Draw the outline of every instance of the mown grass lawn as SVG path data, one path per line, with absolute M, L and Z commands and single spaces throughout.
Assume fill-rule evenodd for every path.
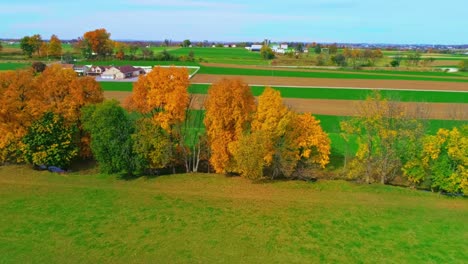
M 210 174 L 174 175 L 151 178 L 144 177 L 133 180 L 122 180 L 117 177 L 94 174 L 94 169 L 63 175 L 34 171 L 22 166 L 5 166 L 0 169 L 0 263 L 242 263 L 432 263 L 465 263 L 468 258 L 468 227 L 468 200 L 390 186 L 360 185 L 341 181 L 252 183 L 243 179 Z

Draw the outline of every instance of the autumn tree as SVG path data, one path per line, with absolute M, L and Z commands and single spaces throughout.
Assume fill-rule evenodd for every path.
M 75 72 L 69 69 L 63 69 L 58 65 L 52 65 L 39 74 L 32 70 L 19 70 L 0 73 L 0 132 L 3 136 L 0 139 L 0 159 L 2 163 L 7 160 L 16 162 L 21 160 L 21 155 L 18 154 L 21 144 L 21 139 L 33 122 L 38 120 L 45 112 L 52 112 L 63 117 L 66 124 L 69 125 L 76 124 L 79 130 L 81 140 L 80 149 L 80 153 L 82 157 L 88 157 L 90 153 L 89 148 L 89 137 L 82 131 L 80 122 L 80 109 L 86 105 L 101 102 L 103 98 L 102 90 L 96 81 L 91 78 L 78 78 Z
M 3 46 L 1 42 L 0 43 L 0 53 L 3 49 Z
M 78 148 L 75 141 L 77 132 L 75 124 L 66 124 L 62 116 L 54 114 L 51 112 L 47 112 L 42 118 L 34 122 L 28 130 L 28 132 L 22 139 L 23 145 L 21 149 L 25 160 L 29 163 L 36 165 L 56 166 L 62 168 L 68 168 L 71 162 L 78 154 Z
M 172 145 L 171 154 L 173 171 L 175 172 L 175 158 L 176 148 L 184 144 L 179 136 L 175 127 L 184 121 L 186 117 L 186 111 L 189 104 L 189 98 L 188 89 L 189 85 L 188 72 L 186 68 L 168 67 L 170 68 L 155 67 L 151 72 L 146 75 L 140 75 L 139 79 L 134 85 L 133 93 L 127 100 L 125 104 L 126 108 L 132 111 L 136 111 L 152 119 L 154 124 L 160 127 L 168 133 Z
M 0 135 L 0 162 L 18 162 L 22 161 L 22 157 L 20 150 L 22 145 L 21 140 L 26 133 L 31 124 L 41 116 L 43 112 L 43 108 L 39 98 L 40 94 L 34 85 L 34 75 L 32 70 L 19 70 L 15 71 L 0 72 Z
M 81 121 L 81 108 L 87 105 L 99 103 L 103 101 L 103 93 L 101 88 L 97 82 L 91 77 L 78 77 L 74 71 L 70 69 L 63 69 L 58 65 L 51 65 L 40 75 L 36 79 L 37 90 L 41 95 L 41 99 L 40 103 L 46 111 L 50 111 L 62 115 L 67 123 L 76 123 L 79 129 L 79 133 L 81 138 L 80 149 L 80 155 L 83 157 L 90 157 L 89 140 L 89 136 L 82 130 Z
M 267 136 L 263 131 L 257 131 L 259 132 L 246 133 L 240 137 L 237 145 L 233 151 L 233 156 L 236 162 L 236 171 L 242 176 L 250 179 L 255 180 L 259 179 L 263 177 L 263 172 L 265 165 L 265 160 L 264 162 L 265 155 L 268 151 L 269 138 Z
M 208 91 L 208 98 L 205 104 L 206 113 L 204 121 L 207 133 L 211 154 L 210 162 L 217 173 L 226 173 L 232 171 L 232 153 L 229 149 L 230 145 L 235 143 L 240 139 L 251 119 L 251 115 L 255 109 L 255 105 L 254 98 L 248 85 L 244 83 L 239 79 L 223 79 L 216 83 L 212 84 Z
M 133 150 L 133 145 L 131 136 L 134 132 L 134 124 L 131 120 L 127 112 L 120 106 L 118 101 L 111 100 L 95 105 L 89 105 L 83 108 L 83 124 L 86 131 L 90 133 L 91 137 L 91 147 L 93 155 L 98 163 L 100 171 L 104 173 L 120 173 L 133 174 L 135 167 L 135 156 Z
M 113 53 L 114 45 L 113 41 L 109 38 L 111 34 L 106 31 L 106 29 L 100 28 L 102 29 L 97 29 L 93 31 L 87 31 L 79 41 L 79 47 L 82 51 L 85 56 L 88 57 L 92 56 L 94 54 L 99 58 L 105 57 L 110 55 Z
M 49 55 L 48 50 L 49 44 L 45 42 L 42 42 L 41 46 L 40 46 L 38 54 L 39 54 L 39 57 L 48 57 Z
M 189 102 L 189 98 L 188 89 L 189 85 L 188 72 L 186 68 L 168 67 L 170 68 L 155 67 L 151 72 L 146 75 L 140 75 L 139 79 L 134 85 L 133 92 L 126 102 L 126 107 L 130 110 L 136 111 L 149 116 L 166 131 L 170 131 L 171 126 L 177 123 L 185 120 L 185 112 Z
M 401 106 L 382 97 L 380 91 L 374 91 L 367 99 L 358 105 L 357 110 L 357 116 L 347 121 L 341 122 L 341 128 L 347 135 L 356 135 L 358 144 L 358 150 L 354 159 L 351 163 L 351 168 L 348 173 L 349 176 L 355 178 L 363 177 L 367 183 L 377 181 L 383 184 L 390 182 L 401 170 L 404 160 L 402 159 L 406 153 L 411 153 L 411 147 L 415 147 L 412 142 L 417 142 L 416 140 L 422 135 L 424 130 L 422 124 L 414 117 L 409 116 L 407 112 Z
M 116 52 L 115 57 L 120 60 L 123 60 L 125 57 L 125 51 L 128 47 L 129 46 L 124 43 L 120 42 L 115 42 L 115 48 Z
M 49 56 L 58 58 L 59 57 L 62 55 L 62 44 L 60 40 L 56 35 L 52 35 L 49 42 L 48 47 L 48 54 Z
M 329 159 L 331 147 L 331 143 L 329 137 L 323 130 L 320 125 L 320 121 L 309 113 L 297 114 L 294 113 L 286 129 L 286 133 L 280 140 L 275 160 L 277 169 L 286 177 L 299 178 L 303 177 L 302 173 L 303 169 L 308 169 L 310 166 L 317 165 L 323 169 L 329 163 Z
M 350 61 L 354 69 L 358 68 L 360 64 L 359 64 L 362 57 L 363 57 L 363 53 L 358 49 L 351 49 L 345 48 L 343 52 L 343 54 L 346 58 L 349 62 Z
M 468 126 L 465 126 L 460 129 L 454 128 L 450 130 L 440 128 L 436 135 L 428 135 L 423 140 L 421 151 L 405 164 L 403 168 L 404 175 L 414 184 L 419 184 L 424 181 L 428 181 L 432 189 L 452 193 L 456 193 L 463 192 L 465 195 L 468 194 Z

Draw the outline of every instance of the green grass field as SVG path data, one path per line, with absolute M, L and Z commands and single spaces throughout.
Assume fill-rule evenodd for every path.
M 0 168 L 0 263 L 7 263 L 265 263 L 465 263 L 468 258 L 467 230 L 468 214 L 468 199 L 446 197 L 436 194 L 391 186 L 359 185 L 342 181 L 322 181 L 310 183 L 296 181 L 255 183 L 240 178 L 209 174 L 192 174 L 121 180 L 116 177 L 94 174 L 93 169 L 64 175 L 33 171 L 25 166 L 5 166 Z
M 18 69 L 25 68 L 31 65 L 30 63 L 26 63 L 8 62 L 1 62 L 0 65 L 0 71 L 10 70 L 14 70 Z
M 310 78 L 325 78 L 348 79 L 364 79 L 387 80 L 407 80 L 430 81 L 466 82 L 468 82 L 468 78 L 460 76 L 452 77 L 449 78 L 424 76 L 409 76 L 386 74 L 355 73 L 335 72 L 302 71 L 288 71 L 276 69 L 275 70 L 251 69 L 234 68 L 212 67 L 202 67 L 199 72 L 199 74 L 211 74 L 234 75 L 261 76 L 295 77 Z
M 193 51 L 196 59 L 202 58 L 205 61 L 211 63 L 224 63 L 229 64 L 252 65 L 268 65 L 270 62 L 263 60 L 258 52 L 251 52 L 243 48 L 229 48 L 195 47 L 190 48 L 180 48 L 168 51 L 172 54 L 178 56 L 188 55 L 190 51 Z

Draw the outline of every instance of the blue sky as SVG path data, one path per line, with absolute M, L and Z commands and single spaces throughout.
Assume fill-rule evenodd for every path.
M 298 0 L 268 1 L 236 0 L 232 1 L 210 0 L 83 0 L 74 1 L 54 0 L 45 1 L 28 0 L 0 0 L 0 38 L 17 38 L 38 33 L 47 38 L 56 33 L 61 39 L 70 39 L 82 36 L 84 32 L 98 28 L 105 28 L 112 34 L 111 39 L 158 40 L 168 39 L 177 40 L 189 39 L 194 40 L 227 41 L 260 41 L 266 38 L 276 41 L 400 43 L 455 44 L 468 44 L 468 0 L 439 1 L 427 0 L 367 0 L 363 1 L 341 0 Z

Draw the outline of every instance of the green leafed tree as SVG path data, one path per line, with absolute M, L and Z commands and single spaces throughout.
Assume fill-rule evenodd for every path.
M 72 160 L 78 155 L 78 148 L 76 143 L 77 129 L 74 125 L 69 126 L 65 124 L 63 117 L 48 111 L 41 119 L 32 124 L 22 141 L 23 145 L 22 150 L 25 160 L 32 164 L 38 165 L 55 166 L 63 168 L 67 168 Z
M 161 126 L 155 124 L 151 118 L 142 118 L 137 121 L 135 134 L 131 135 L 134 142 L 133 146 L 133 150 L 137 158 L 137 171 L 143 171 L 147 169 L 160 169 L 166 167 L 171 162 L 172 154 L 172 148 L 170 136 Z
M 23 52 L 27 57 L 31 58 L 33 53 L 34 53 L 35 49 L 34 45 L 31 42 L 31 37 L 27 36 L 26 36 L 22 38 L 20 42 L 20 47 Z
M 455 193 L 463 192 L 465 195 L 468 194 L 468 126 L 464 126 L 460 129 L 454 128 L 452 130 L 440 129 L 436 135 L 429 135 L 424 138 L 422 147 L 420 152 L 407 162 L 403 168 L 404 175 L 413 183 L 418 184 L 422 182 L 427 182 L 433 190 Z
M 113 100 L 111 101 L 106 101 L 100 104 L 87 106 L 82 109 L 83 117 L 83 123 L 85 130 L 89 132 L 91 136 L 91 149 L 94 156 L 99 165 L 100 171 L 104 173 L 120 173 L 133 174 L 135 162 L 134 155 L 132 148 L 132 140 L 131 136 L 134 131 L 134 124 L 125 110 L 120 106 L 118 101 Z
M 415 145 L 422 136 L 424 129 L 422 123 L 417 118 L 411 117 L 402 106 L 383 97 L 379 91 L 375 91 L 370 96 L 357 107 L 357 116 L 346 121 L 341 122 L 341 128 L 348 136 L 352 135 L 357 137 L 358 150 L 354 159 L 351 164 L 348 175 L 353 178 L 362 178 L 366 183 L 378 182 L 385 184 L 393 180 L 395 176 L 401 173 L 402 166 L 409 153 L 411 153 L 419 146 Z
M 266 60 L 269 60 L 274 58 L 275 56 L 274 52 L 272 50 L 269 46 L 265 45 L 260 49 L 260 51 L 261 57 Z

